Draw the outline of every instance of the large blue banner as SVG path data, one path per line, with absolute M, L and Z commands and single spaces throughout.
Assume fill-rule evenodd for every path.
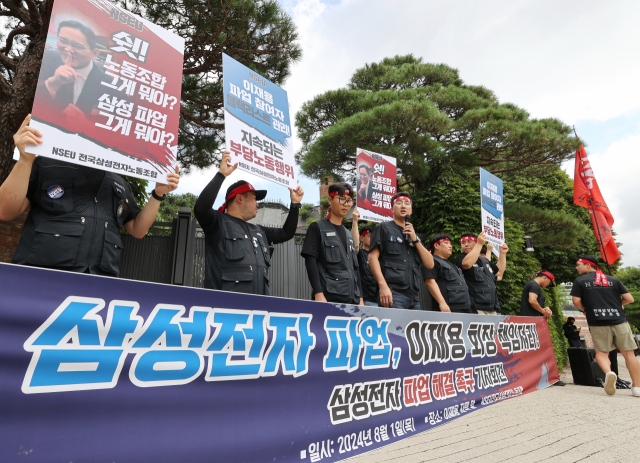
M 0 453 L 3 462 L 188 462 L 336 461 L 392 443 L 498 401 L 543 388 L 559 379 L 546 319 L 518 317 L 466 315 L 353 306 L 229 293 L 0 264 L 0 281 L 4 282 L 0 302 Z

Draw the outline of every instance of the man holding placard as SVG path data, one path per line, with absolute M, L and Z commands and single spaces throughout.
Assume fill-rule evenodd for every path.
M 119 228 L 124 227 L 133 237 L 142 238 L 153 224 L 161 202 L 167 193 L 176 189 L 179 181 L 178 167 L 175 173 L 168 174 L 168 184 L 157 184 L 145 207 L 141 210 L 136 203 L 129 184 L 117 174 L 44 157 L 37 157 L 27 152 L 27 145 L 37 145 L 42 143 L 42 134 L 29 125 L 31 115 L 27 117 L 13 139 L 21 156 L 0 189 L 0 220 L 10 220 L 29 210 L 18 246 L 12 259 L 12 263 L 109 276 L 118 276 L 122 243 Z
M 486 236 L 483 232 L 478 235 L 471 233 L 463 234 L 460 241 L 463 252 L 456 258 L 455 265 L 461 269 L 469 288 L 472 312 L 481 314 L 494 315 L 501 313 L 501 309 L 496 287 L 496 274 L 502 275 L 506 267 L 506 255 L 509 249 L 505 242 L 500 247 L 500 254 L 497 266 L 484 257 L 480 256 L 481 251 L 487 240 Z
M 222 157 L 219 171 L 200 194 L 194 208 L 195 215 L 205 234 L 205 255 L 206 269 L 204 285 L 206 288 L 262 295 L 271 295 L 268 272 L 271 262 L 269 246 L 287 241 L 293 238 L 297 225 L 299 211 L 304 193 L 301 186 L 290 190 L 291 206 L 286 220 L 282 228 L 266 227 L 247 223 L 257 215 L 258 206 L 257 201 L 264 199 L 267 194 L 266 190 L 257 190 L 249 183 L 243 180 L 236 182 L 229 187 L 225 196 L 225 203 L 217 210 L 211 209 L 224 180 L 228 176 L 238 167 L 238 163 L 232 165 L 230 152 L 225 152 Z

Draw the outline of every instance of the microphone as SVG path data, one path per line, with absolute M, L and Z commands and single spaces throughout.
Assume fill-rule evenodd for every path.
M 410 223 L 411 218 L 410 214 L 408 214 L 404 216 L 405 222 L 405 226 Z M 405 240 L 409 241 L 410 239 L 409 235 L 407 234 L 404 235 L 405 239 Z

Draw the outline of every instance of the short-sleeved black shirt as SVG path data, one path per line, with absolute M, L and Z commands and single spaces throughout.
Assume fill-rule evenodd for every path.
M 538 283 L 534 280 L 530 280 L 525 286 L 522 294 L 521 301 L 520 316 L 543 316 L 543 314 L 539 312 L 532 307 L 529 302 L 529 293 L 537 294 L 538 298 L 538 302 L 541 307 L 545 308 L 545 298 L 542 289 Z
M 617 278 L 606 275 L 610 286 L 596 286 L 594 283 L 596 272 L 591 272 L 577 278 L 574 282 L 573 287 L 571 292 L 571 296 L 580 297 L 585 310 L 587 321 L 589 325 L 598 326 L 609 326 L 621 324 L 626 321 L 626 316 L 621 303 L 621 295 L 629 292 L 627 289 Z
M 370 243 L 370 251 L 377 247 L 381 248 L 382 243 L 386 242 L 388 237 L 386 231 L 382 226 L 378 225 L 373 230 L 371 234 Z M 417 296 L 412 293 L 411 288 L 406 289 L 402 290 L 395 288 L 390 288 L 395 291 L 400 293 L 412 299 L 416 299 L 417 301 Z M 400 226 L 397 223 L 393 222 L 391 223 L 398 228 L 401 236 L 404 228 Z

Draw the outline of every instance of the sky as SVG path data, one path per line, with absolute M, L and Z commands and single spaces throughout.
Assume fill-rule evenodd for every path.
M 636 89 L 640 78 L 640 2 L 628 1 L 565 0 L 561 2 L 544 0 L 392 0 L 280 0 L 282 7 L 293 19 L 298 29 L 303 55 L 283 87 L 288 93 L 292 122 L 303 103 L 326 91 L 345 87 L 354 71 L 368 63 L 377 62 L 388 56 L 411 54 L 431 63 L 443 63 L 456 68 L 466 84 L 484 86 L 492 90 L 501 102 L 510 102 L 528 111 L 532 118 L 555 117 L 574 127 L 585 145 L 601 190 L 615 219 L 614 230 L 622 243 L 623 265 L 640 266 L 640 183 L 636 178 L 640 173 L 640 92 Z M 199 193 L 218 170 L 211 168 L 184 176 L 177 193 Z M 244 178 L 269 191 L 267 198 L 288 202 L 288 191 L 283 187 L 237 172 L 223 184 L 223 190 L 236 179 Z M 319 203 L 319 187 L 315 180 L 301 178 L 306 193 L 303 202 Z M 573 161 L 562 166 L 573 178 Z M 297 137 L 293 142 L 296 151 L 302 146 Z

